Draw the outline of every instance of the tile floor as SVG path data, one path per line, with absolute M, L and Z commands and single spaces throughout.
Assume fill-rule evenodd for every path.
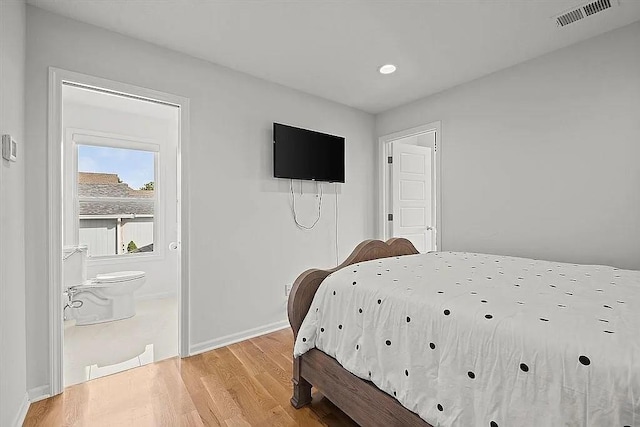
M 177 298 L 170 298 L 136 301 L 136 315 L 129 319 L 84 326 L 76 326 L 73 320 L 65 321 L 64 330 L 64 386 L 68 386 L 175 356 L 178 354 L 178 331 Z

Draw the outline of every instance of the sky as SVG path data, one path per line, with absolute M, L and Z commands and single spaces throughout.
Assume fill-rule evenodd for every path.
M 121 180 L 129 185 L 132 189 L 138 189 L 148 182 L 154 181 L 154 153 L 146 151 L 98 146 L 78 145 L 78 172 L 113 173 L 117 174 Z

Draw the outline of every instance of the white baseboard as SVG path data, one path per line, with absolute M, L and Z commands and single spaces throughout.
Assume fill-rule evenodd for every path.
M 18 412 L 15 417 L 13 422 L 13 426 L 17 427 L 21 427 L 23 424 L 30 405 L 28 393 L 25 392 L 24 396 L 22 401 Z
M 41 386 L 35 387 L 28 390 L 28 398 L 31 403 L 34 403 L 40 400 L 42 400 L 51 396 L 50 391 L 50 385 L 43 385 Z
M 135 295 L 135 300 L 138 301 L 157 299 L 161 299 L 173 297 L 177 297 L 177 293 L 175 292 L 160 292 L 162 293 L 148 294 L 144 294 L 139 296 Z
M 281 321 L 269 324 L 237 333 L 228 335 L 211 340 L 195 344 L 190 347 L 190 354 L 191 356 L 195 355 L 229 345 L 252 338 L 280 330 L 289 327 L 289 323 L 286 319 Z

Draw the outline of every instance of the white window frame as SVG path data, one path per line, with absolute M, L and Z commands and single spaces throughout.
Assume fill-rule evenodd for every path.
M 152 140 L 86 129 L 68 128 L 65 131 L 65 140 L 67 144 L 63 168 L 65 172 L 67 182 L 71 183 L 70 194 L 63 195 L 65 205 L 72 214 L 72 219 L 64 219 L 66 227 L 64 234 L 66 244 L 79 244 L 79 228 L 80 224 L 79 205 L 81 201 L 99 200 L 104 201 L 131 201 L 131 198 L 108 197 L 102 198 L 78 197 L 78 145 L 84 145 L 145 151 L 154 153 L 154 233 L 153 241 L 155 251 L 139 253 L 90 256 L 88 260 L 89 265 L 116 264 L 120 262 L 130 262 L 133 256 L 138 261 L 156 261 L 164 259 L 166 255 L 164 229 L 165 215 L 162 211 L 164 196 L 163 187 L 164 179 L 161 167 L 161 145 Z

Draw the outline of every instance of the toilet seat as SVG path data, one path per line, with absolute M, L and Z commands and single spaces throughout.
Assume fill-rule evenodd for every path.
M 99 274 L 94 278 L 87 281 L 83 284 L 70 287 L 77 290 L 84 290 L 92 288 L 103 288 L 117 286 L 120 284 L 128 283 L 136 280 L 145 278 L 146 273 L 142 271 L 123 271 L 117 272 Z
M 142 278 L 146 275 L 144 271 L 121 271 L 119 272 L 115 272 L 100 274 L 96 275 L 96 277 L 92 282 L 97 284 L 100 283 L 114 283 L 125 282 Z

